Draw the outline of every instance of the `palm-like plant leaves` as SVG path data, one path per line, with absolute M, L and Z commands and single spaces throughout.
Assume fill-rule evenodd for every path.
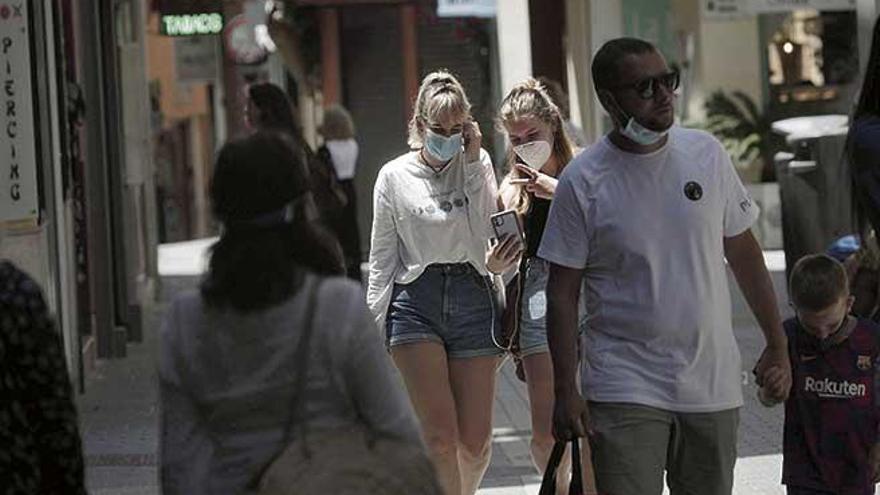
M 722 143 L 734 162 L 741 167 L 750 165 L 760 157 L 766 162 L 771 154 L 767 137 L 770 132 L 770 124 L 754 101 L 746 94 L 740 91 L 735 91 L 728 95 L 721 91 L 716 91 L 709 96 L 704 104 L 707 119 L 699 126 L 717 137 Z

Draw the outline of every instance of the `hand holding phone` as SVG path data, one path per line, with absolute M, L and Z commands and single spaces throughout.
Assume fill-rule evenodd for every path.
M 507 271 L 517 262 L 523 251 L 523 236 L 515 210 L 508 210 L 491 216 L 492 225 L 496 235 L 495 241 L 487 254 L 487 267 L 490 272 L 497 274 Z
M 519 224 L 518 218 L 515 210 L 507 210 L 502 212 L 494 214 L 490 217 L 495 234 L 498 239 L 500 239 L 506 235 L 509 235 L 517 238 L 521 240 L 523 236 L 522 230 Z

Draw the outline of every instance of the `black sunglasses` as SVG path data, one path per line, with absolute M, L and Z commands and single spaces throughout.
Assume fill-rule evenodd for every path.
M 620 85 L 613 87 L 613 89 L 633 89 L 640 98 L 646 100 L 654 98 L 660 84 L 670 91 L 674 91 L 678 89 L 680 85 L 680 73 L 677 69 L 667 73 L 657 76 L 642 79 L 632 84 Z

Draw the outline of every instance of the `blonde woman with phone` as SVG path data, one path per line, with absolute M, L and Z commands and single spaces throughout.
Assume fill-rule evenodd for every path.
M 493 344 L 492 333 L 499 316 L 490 275 L 507 269 L 519 255 L 520 243 L 514 238 L 498 243 L 487 255 L 486 246 L 492 234 L 490 217 L 497 209 L 497 186 L 491 159 L 481 147 L 482 134 L 470 115 L 470 105 L 460 82 L 449 72 L 439 71 L 426 75 L 419 90 L 409 128 L 410 151 L 382 166 L 374 188 L 374 215 L 371 237 L 370 266 L 367 301 L 380 329 L 384 331 L 391 355 L 402 375 L 444 490 L 450 495 L 473 494 L 477 489 L 490 460 L 492 410 L 495 384 L 495 369 L 502 351 Z
M 537 255 L 540 243 L 559 175 L 573 156 L 573 147 L 565 132 L 561 113 L 541 83 L 533 79 L 528 79 L 514 87 L 501 103 L 498 119 L 498 128 L 505 134 L 510 145 L 507 160 L 509 170 L 500 187 L 500 196 L 504 210 L 514 210 L 518 215 L 524 232 L 525 244 L 523 255 L 509 284 L 518 284 L 513 289 L 506 292 L 516 299 L 507 301 L 508 311 L 516 312 L 504 321 L 518 327 L 510 333 L 518 336 L 518 344 L 514 346 L 514 353 L 523 374 L 518 373 L 527 383 L 532 419 L 531 455 L 536 466 L 542 473 L 547 464 L 554 444 L 552 429 L 552 418 L 554 394 L 552 365 L 547 342 L 546 321 L 546 287 L 549 271 L 549 263 Z M 586 486 L 593 486 L 588 454 L 584 456 Z M 557 481 L 557 493 L 566 493 L 568 482 L 566 476 L 558 476 Z

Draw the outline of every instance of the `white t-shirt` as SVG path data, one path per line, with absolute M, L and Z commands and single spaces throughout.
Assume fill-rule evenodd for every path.
M 490 215 L 497 211 L 497 185 L 490 156 L 482 149 L 479 162 L 465 163 L 464 154 L 459 152 L 439 174 L 419 160 L 419 151 L 411 151 L 385 164 L 380 171 L 374 187 L 373 221 L 371 237 L 367 302 L 380 329 L 384 329 L 385 317 L 394 283 L 407 284 L 417 279 L 428 265 L 438 263 L 471 263 L 481 274 L 486 275 L 485 254 L 492 231 Z
M 355 174 L 359 149 L 356 140 L 352 139 L 347 139 L 343 140 L 326 140 L 325 145 L 330 154 L 332 162 L 339 180 L 349 180 L 354 178 Z
M 587 400 L 636 403 L 678 412 L 713 412 L 742 406 L 740 353 L 732 331 L 730 299 L 722 239 L 744 233 L 758 217 L 758 209 L 749 197 L 720 142 L 705 132 L 674 127 L 664 148 L 649 155 L 631 154 L 616 148 L 607 137 L 581 154 L 562 172 L 538 255 L 558 265 L 584 270 L 589 325 L 582 342 L 586 358 L 582 364 L 582 382 Z

